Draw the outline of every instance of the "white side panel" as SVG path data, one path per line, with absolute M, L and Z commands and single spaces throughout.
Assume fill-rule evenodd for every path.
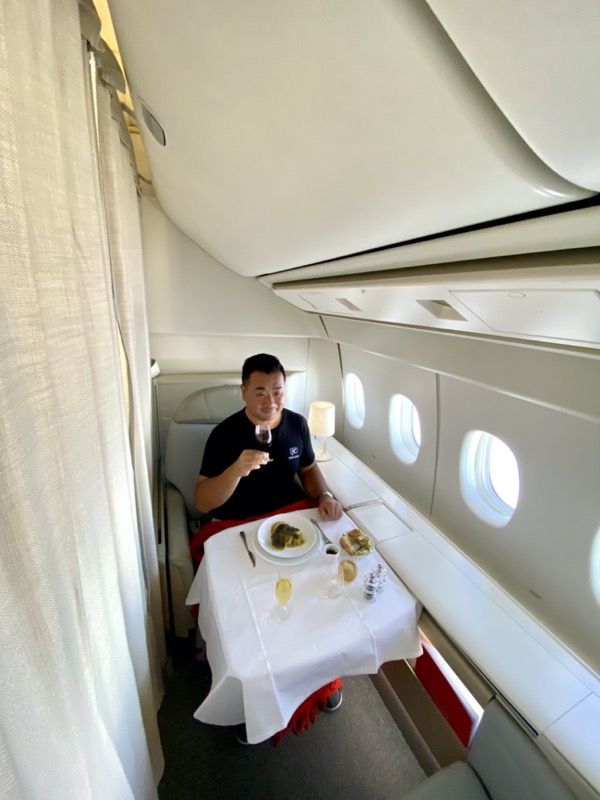
M 542 730 L 589 694 L 589 690 L 566 668 L 549 656 L 548 651 L 525 630 L 517 624 L 510 614 L 490 600 L 483 601 L 481 590 L 465 577 L 461 570 L 448 562 L 435 546 L 417 534 L 391 539 L 378 545 L 378 549 L 399 573 L 411 589 L 435 616 L 436 620 L 454 639 L 485 675 L 490 676 L 498 688 L 538 730 Z M 522 677 L 525 668 L 542 689 L 536 692 L 530 691 L 530 681 Z
M 576 184 L 600 191 L 600 101 L 597 84 L 600 73 L 600 4 L 595 0 L 527 0 L 477 0 L 426 0 L 475 74 L 511 123 L 538 156 L 556 172 Z
M 340 349 L 344 375 L 354 373 L 362 380 L 365 396 L 365 424 L 359 431 L 345 421 L 343 432 L 343 443 L 408 501 L 427 515 L 430 508 L 434 478 L 437 429 L 436 377 L 433 373 L 418 369 L 398 360 L 374 355 L 357 348 L 344 346 Z M 419 413 L 423 443 L 416 462 L 410 466 L 403 462 L 394 455 L 390 440 L 388 421 L 390 400 L 394 394 L 405 394 L 415 405 Z
M 600 731 L 599 727 L 600 713 L 600 697 L 596 695 L 589 695 L 571 710 L 559 719 L 545 731 L 544 736 L 560 751 L 566 751 L 573 741 L 579 741 L 579 748 L 572 753 L 572 763 L 583 775 L 587 775 L 588 779 L 593 786 L 600 787 Z M 588 732 L 588 736 L 582 736 L 581 732 Z
M 377 549 L 450 637 L 539 734 L 551 761 L 567 771 L 562 773 L 573 787 L 593 786 L 599 790 L 597 748 L 600 719 L 600 679 L 559 641 L 444 535 L 414 510 L 336 440 L 330 445 L 336 459 L 326 466 L 329 485 L 339 487 L 339 497 L 344 504 L 352 503 L 354 497 L 376 496 L 397 512 L 397 518 L 386 507 L 373 501 L 348 512 L 378 543 Z M 591 788 L 580 792 L 576 789 L 576 796 L 587 799 L 595 796 Z
M 596 423 L 443 376 L 440 380 L 440 419 L 438 464 L 431 521 L 510 594 L 596 670 L 600 672 L 600 616 L 592 585 L 592 548 L 600 523 L 600 422 Z M 502 439 L 514 452 L 519 466 L 520 493 L 516 511 L 508 524 L 501 528 L 490 526 L 475 516 L 462 499 L 459 484 L 459 469 L 461 449 L 465 435 L 472 430 L 488 431 Z

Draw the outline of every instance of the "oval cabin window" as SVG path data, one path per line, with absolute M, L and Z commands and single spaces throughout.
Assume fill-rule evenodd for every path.
M 414 403 L 404 395 L 398 394 L 393 396 L 390 403 L 389 422 L 392 449 L 395 455 L 402 461 L 409 464 L 414 463 L 419 453 L 421 441 L 421 431 L 419 415 Z
M 346 418 L 352 427 L 359 429 L 363 426 L 365 418 L 365 405 L 363 385 L 358 377 L 353 373 L 348 373 L 344 381 L 345 397 L 345 408 Z
M 472 431 L 465 437 L 460 460 L 460 483 L 462 496 L 469 508 L 478 516 L 486 522 L 497 527 L 505 526 L 512 517 L 517 505 L 519 494 L 519 473 L 516 459 L 512 451 L 502 440 L 490 433 L 482 431 Z
M 590 562 L 590 576 L 592 588 L 597 603 L 600 605 L 600 527 L 596 532 L 595 537 L 593 541 Z

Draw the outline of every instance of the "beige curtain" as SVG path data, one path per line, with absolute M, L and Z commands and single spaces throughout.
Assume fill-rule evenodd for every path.
M 147 593 L 147 612 L 145 616 L 145 638 L 139 639 L 140 657 L 133 665 L 144 664 L 143 657 L 148 647 L 154 647 L 157 656 L 149 662 L 153 668 L 166 660 L 160 582 L 150 487 L 152 479 L 151 399 L 150 358 L 146 309 L 139 200 L 136 188 L 136 172 L 131 143 L 115 89 L 103 81 L 101 69 L 97 86 L 97 98 L 101 177 L 113 283 L 114 301 L 127 362 L 129 399 L 129 438 L 134 470 L 133 475 L 139 534 L 139 566 L 144 576 Z M 142 705 L 143 714 L 153 716 L 162 696 L 162 683 L 156 669 L 148 676 L 152 681 L 146 682 L 145 670 L 137 676 L 141 700 L 144 692 L 148 692 Z M 138 630 L 138 619 L 132 620 L 134 633 Z
M 3 800 L 86 798 L 156 798 L 156 784 L 163 766 L 155 714 L 161 693 L 158 663 L 164 651 L 162 624 L 156 616 L 156 565 L 151 546 L 148 491 L 149 378 L 142 368 L 145 347 L 144 312 L 119 301 L 122 331 L 130 369 L 131 415 L 128 423 L 120 365 L 114 295 L 140 292 L 139 223 L 131 190 L 118 196 L 106 178 L 106 170 L 120 171 L 109 146 L 102 149 L 103 198 L 101 194 L 86 49 L 81 40 L 78 7 L 76 0 L 0 0 L 0 448 L 0 546 L 0 769 Z M 113 291 L 107 228 L 111 204 L 130 207 L 121 232 L 110 239 L 111 255 L 120 241 L 122 289 Z M 136 251 L 133 277 L 135 288 L 127 287 L 128 259 Z

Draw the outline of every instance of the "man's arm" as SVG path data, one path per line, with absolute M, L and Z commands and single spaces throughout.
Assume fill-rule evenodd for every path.
M 341 504 L 334 498 L 322 494 L 328 491 L 326 482 L 315 460 L 309 467 L 299 468 L 298 474 L 306 493 L 313 499 L 319 499 L 319 515 L 325 519 L 337 519 L 342 516 L 343 510 Z
M 196 506 L 202 513 L 207 513 L 225 503 L 232 495 L 241 479 L 249 474 L 252 470 L 259 469 L 270 460 L 267 452 L 249 449 L 242 452 L 236 461 L 218 475 L 210 478 L 200 474 L 196 480 L 194 496 Z

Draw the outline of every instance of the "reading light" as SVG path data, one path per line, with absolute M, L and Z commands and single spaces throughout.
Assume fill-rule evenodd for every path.
M 315 455 L 316 461 L 326 461 L 331 460 L 333 456 L 327 452 L 327 438 L 331 436 L 335 433 L 335 406 L 333 403 L 324 401 L 315 401 L 310 404 L 308 420 L 309 428 L 311 435 L 322 439 L 322 448 L 315 448 Z

